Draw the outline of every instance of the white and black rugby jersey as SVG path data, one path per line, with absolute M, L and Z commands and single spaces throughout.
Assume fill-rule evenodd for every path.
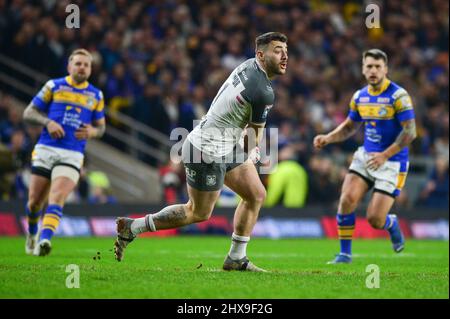
M 244 62 L 237 67 L 233 71 L 221 87 L 214 99 L 208 112 L 188 136 L 189 141 L 197 148 L 208 155 L 215 156 L 223 156 L 228 154 L 233 151 L 234 146 L 239 142 L 244 128 L 250 123 L 261 124 L 265 123 L 269 111 L 272 107 L 274 103 L 274 92 L 270 81 L 266 73 L 261 67 L 254 57 Z

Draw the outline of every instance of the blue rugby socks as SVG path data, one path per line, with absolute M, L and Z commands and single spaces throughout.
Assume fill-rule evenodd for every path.
M 341 254 L 351 255 L 352 254 L 351 250 L 353 235 L 355 227 L 355 212 L 348 214 L 342 214 L 338 213 L 337 216 L 338 235 L 339 237 L 341 249 Z
M 58 205 L 54 204 L 48 206 L 45 214 L 44 217 L 42 225 L 42 230 L 40 236 L 40 240 L 45 239 L 51 240 L 52 237 L 56 231 L 57 228 L 60 222 L 60 220 L 62 216 L 62 207 Z
M 33 212 L 28 208 L 28 205 L 26 205 L 25 209 L 28 225 L 28 233 L 31 235 L 36 235 L 38 231 L 38 224 L 40 219 L 41 213 L 41 211 Z

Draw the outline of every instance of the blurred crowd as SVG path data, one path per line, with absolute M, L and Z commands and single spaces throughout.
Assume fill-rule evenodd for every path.
M 284 0 L 191 1 L 173 0 L 127 1 L 123 0 L 61 1 L 0 0 L 0 52 L 52 77 L 64 76 L 68 54 L 76 48 L 84 47 L 94 54 L 94 67 L 91 82 L 103 90 L 110 111 L 125 113 L 167 135 L 177 126 L 192 130 L 193 121 L 205 114 L 218 89 L 234 67 L 254 55 L 254 39 L 258 34 L 278 30 L 288 35 L 289 61 L 287 74 L 274 80 L 276 100 L 268 119 L 268 127 L 279 127 L 279 148 L 291 148 L 291 158 L 308 171 L 309 193 L 307 203 L 336 202 L 348 162 L 348 156 L 363 140 L 361 132 L 342 144 L 329 146 L 319 154 L 312 147 L 312 139 L 316 134 L 330 131 L 347 116 L 349 100 L 354 92 L 364 85 L 361 69 L 361 52 L 376 46 L 389 54 L 389 77 L 407 89 L 413 99 L 417 119 L 418 135 L 411 148 L 411 154 L 431 157 L 448 168 L 449 150 L 448 133 L 448 96 L 449 66 L 448 57 L 449 3 L 445 0 L 364 1 Z M 12 110 L 9 114 L 0 113 L 0 131 L 2 142 L 7 145 L 18 143 L 21 137 L 13 137 L 17 127 L 23 125 Z M 367 3 L 377 3 L 381 9 L 381 28 L 368 29 L 365 25 Z M 70 3 L 78 4 L 81 12 L 80 29 L 65 28 L 66 6 Z M 428 183 L 421 194 L 421 202 L 426 203 L 425 197 L 433 192 Z M 33 140 L 33 134 L 25 132 L 29 141 Z M 436 164 L 436 170 L 442 170 L 441 164 Z M 162 167 L 171 166 L 161 162 Z

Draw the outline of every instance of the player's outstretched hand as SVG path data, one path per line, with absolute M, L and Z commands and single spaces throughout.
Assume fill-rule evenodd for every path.
M 329 143 L 327 139 L 326 135 L 318 135 L 314 138 L 313 143 L 314 147 L 318 149 L 321 149 Z
M 54 121 L 50 121 L 46 126 L 47 129 L 52 138 L 55 139 L 61 138 L 65 136 L 65 132 L 61 125 Z
M 79 140 L 88 139 L 95 135 L 95 128 L 92 126 L 88 124 L 82 124 L 77 130 L 75 133 L 75 137 Z

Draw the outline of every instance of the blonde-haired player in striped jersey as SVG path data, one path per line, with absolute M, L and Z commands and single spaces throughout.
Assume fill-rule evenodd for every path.
M 379 229 L 384 229 L 389 232 L 394 251 L 399 253 L 404 247 L 404 237 L 401 231 L 396 214 L 389 214 L 396 197 L 404 186 L 409 165 L 408 152 L 408 146 L 416 137 L 415 117 L 411 99 L 406 90 L 387 78 L 387 55 L 379 49 L 371 49 L 363 53 L 362 72 L 369 84 L 356 92 L 351 100 L 349 114 L 345 121 L 329 134 L 316 136 L 314 140 L 314 146 L 320 149 L 329 144 L 344 141 L 352 135 L 364 124 L 365 135 L 364 144 L 356 151 L 348 173 L 343 183 L 337 216 L 338 233 L 341 245 L 341 251 L 331 263 L 348 263 L 352 261 L 351 243 L 355 226 L 355 210 L 366 193 L 373 187 L 373 194 L 367 209 L 367 218 L 372 227 Z
M 48 255 L 51 250 L 51 239 L 56 231 L 61 219 L 66 198 L 74 189 L 79 179 L 79 172 L 83 164 L 85 146 L 88 138 L 101 138 L 105 130 L 104 101 L 102 92 L 87 81 L 91 73 L 92 56 L 86 49 L 77 49 L 70 55 L 67 69 L 69 74 L 65 77 L 49 80 L 33 99 L 24 112 L 24 121 L 44 126 L 40 138 L 35 147 L 32 154 L 32 172 L 26 209 L 26 213 L 28 221 L 28 231 L 25 248 L 27 254 L 42 256 Z M 38 223 L 44 203 L 48 203 L 43 219 L 40 234 L 38 234 Z

